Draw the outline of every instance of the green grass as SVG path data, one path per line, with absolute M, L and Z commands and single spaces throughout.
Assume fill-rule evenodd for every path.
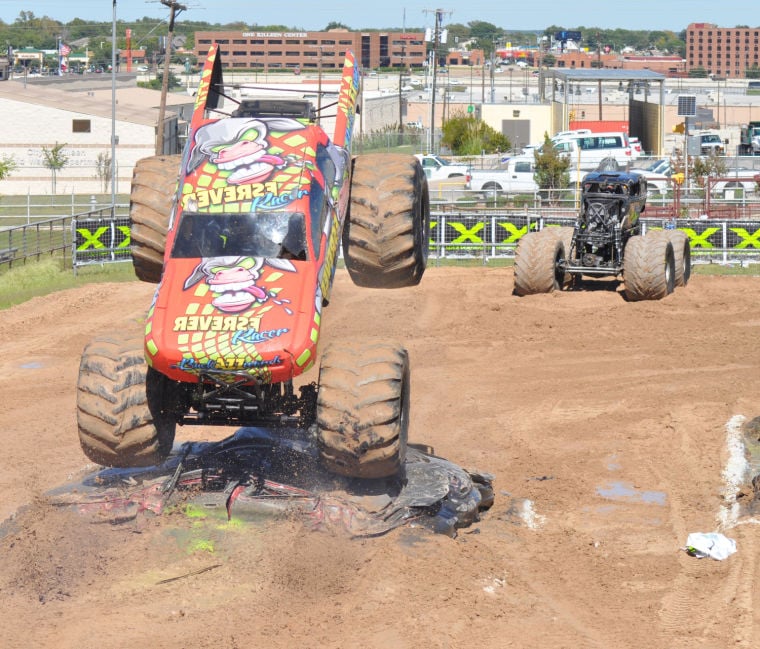
M 98 282 L 118 282 L 135 280 L 135 274 L 131 263 L 125 262 L 79 267 L 75 276 L 70 267 L 65 269 L 61 257 L 45 257 L 38 262 L 32 261 L 9 268 L 5 266 L 0 266 L 0 310 L 26 301 L 33 297 L 44 295 L 58 291 Z
M 692 275 L 721 276 L 760 276 L 760 264 L 749 264 L 745 266 L 734 265 L 725 266 L 720 264 L 711 263 L 707 264 L 692 264 Z
M 90 210 L 92 205 L 91 200 L 94 196 L 97 209 L 111 204 L 111 193 L 107 194 L 90 194 L 74 195 L 72 208 L 72 196 L 68 194 L 46 195 L 0 195 L 0 225 L 5 226 L 23 225 L 29 221 L 34 222 L 62 216 L 70 216 L 74 213 L 82 213 Z M 116 194 L 116 204 L 129 204 L 129 194 Z

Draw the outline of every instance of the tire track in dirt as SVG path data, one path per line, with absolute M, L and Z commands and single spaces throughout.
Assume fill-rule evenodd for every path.
M 664 631 L 676 638 L 673 648 L 691 649 L 698 642 L 705 642 L 709 646 L 729 646 L 752 647 L 754 634 L 753 603 L 756 596 L 754 585 L 759 577 L 756 557 L 756 542 L 753 534 L 744 535 L 740 533 L 739 550 L 725 561 L 717 562 L 709 558 L 698 559 L 681 552 L 678 561 L 679 572 L 675 577 L 668 592 L 662 599 L 660 618 Z M 721 518 L 720 510 L 731 504 L 714 498 L 714 491 L 702 489 L 703 485 L 693 484 L 703 502 L 695 501 L 693 492 L 679 493 L 678 484 L 673 482 L 669 475 L 703 475 L 706 466 L 713 465 L 714 454 L 720 451 L 718 440 L 725 441 L 725 435 L 713 438 L 714 445 L 705 444 L 698 435 L 706 431 L 692 432 L 688 413 L 683 413 L 681 420 L 676 419 L 674 430 L 680 437 L 681 461 L 672 465 L 668 474 L 660 473 L 663 480 L 669 484 L 668 492 L 671 496 L 670 521 L 679 544 L 684 543 L 689 533 L 696 531 L 714 531 Z M 737 528 L 721 530 L 729 536 L 736 539 Z M 720 472 L 716 472 L 715 483 L 719 481 Z

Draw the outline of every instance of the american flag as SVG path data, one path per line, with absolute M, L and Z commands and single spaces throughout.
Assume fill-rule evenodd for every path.
M 61 56 L 68 56 L 71 52 L 71 48 L 67 45 L 65 43 L 61 43 L 59 51 Z

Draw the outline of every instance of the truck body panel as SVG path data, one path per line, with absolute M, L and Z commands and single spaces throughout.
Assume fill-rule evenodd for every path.
M 245 375 L 255 384 L 284 382 L 309 369 L 315 362 L 323 303 L 328 299 L 337 260 L 343 222 L 347 214 L 350 178 L 350 147 L 359 77 L 351 54 L 346 55 L 334 140 L 307 118 L 287 115 L 262 117 L 242 103 L 230 118 L 213 118 L 215 102 L 212 96 L 218 65 L 216 46 L 212 46 L 203 72 L 187 147 L 183 156 L 175 208 L 167 234 L 163 274 L 146 321 L 145 357 L 150 366 L 175 381 L 196 382 L 201 374 L 214 374 L 218 380 L 238 381 Z M 295 116 L 301 108 L 292 102 L 283 106 Z

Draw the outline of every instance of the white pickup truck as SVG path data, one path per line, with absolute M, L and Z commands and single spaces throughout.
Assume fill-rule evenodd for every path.
M 501 168 L 477 170 L 472 171 L 469 189 L 476 191 L 498 191 L 508 193 L 534 192 L 538 190 L 538 186 L 534 179 L 535 165 L 533 156 L 510 158 Z
M 459 177 L 464 177 L 467 182 L 471 173 L 469 165 L 453 163 L 446 160 L 437 155 L 431 154 L 422 155 L 418 153 L 415 157 L 420 161 L 423 169 L 428 180 L 442 180 Z
M 476 169 L 472 171 L 468 189 L 475 191 L 513 193 L 532 193 L 538 191 L 539 187 L 534 178 L 535 170 L 535 160 L 533 155 L 526 155 L 508 159 L 501 168 L 482 170 Z M 569 171 L 571 185 L 577 180 L 580 172 L 572 168 Z M 581 171 L 580 176 L 585 175 L 586 171 Z

